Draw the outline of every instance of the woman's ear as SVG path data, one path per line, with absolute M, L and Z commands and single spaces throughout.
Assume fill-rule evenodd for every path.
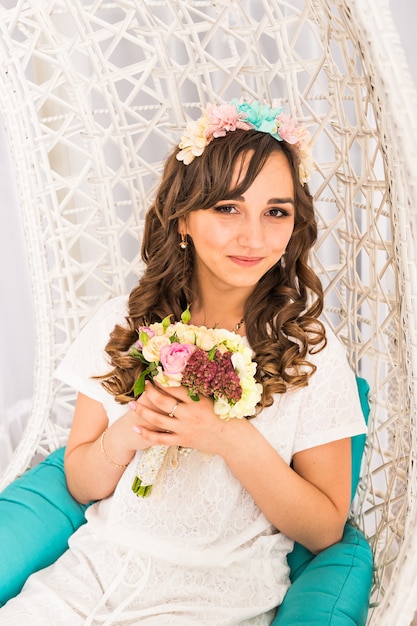
M 180 217 L 178 220 L 178 233 L 185 236 L 187 233 L 187 229 L 186 218 L 184 217 Z

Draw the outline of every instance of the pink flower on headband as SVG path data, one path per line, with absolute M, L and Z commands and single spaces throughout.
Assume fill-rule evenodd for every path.
M 296 144 L 299 140 L 299 129 L 297 126 L 295 119 L 283 113 L 277 116 L 278 124 L 278 132 L 281 138 L 285 141 L 290 144 Z
M 301 184 L 308 182 L 311 173 L 314 169 L 314 163 L 311 152 L 310 135 L 305 126 L 297 125 L 294 119 L 286 115 L 282 114 L 278 118 L 280 122 L 278 130 L 279 134 L 285 141 L 293 146 L 299 161 L 299 176 Z
M 232 104 L 215 105 L 209 104 L 206 109 L 206 113 L 208 120 L 208 125 L 206 129 L 206 138 L 210 141 L 214 138 L 225 136 L 226 132 L 233 131 L 237 129 L 249 130 L 252 126 L 252 125 L 244 121 L 246 115 L 239 112 L 236 107 Z

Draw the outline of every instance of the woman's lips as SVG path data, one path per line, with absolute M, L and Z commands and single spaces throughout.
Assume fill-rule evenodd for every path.
M 253 257 L 233 256 L 229 256 L 230 260 L 236 264 L 242 267 L 251 267 L 255 266 L 261 262 L 263 258 L 264 257 Z

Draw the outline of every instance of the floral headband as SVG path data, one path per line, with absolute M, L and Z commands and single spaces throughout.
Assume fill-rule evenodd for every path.
M 248 130 L 253 129 L 263 132 L 268 133 L 278 141 L 285 141 L 293 146 L 299 162 L 299 176 L 301 184 L 307 183 L 314 168 L 311 151 L 310 134 L 304 126 L 297 124 L 295 119 L 284 114 L 282 106 L 272 107 L 268 104 L 261 104 L 258 100 L 250 103 L 234 99 L 228 104 L 213 105 L 209 104 L 198 120 L 189 122 L 179 144 L 180 150 L 177 155 L 177 159 L 187 165 L 191 163 L 195 157 L 201 156 L 205 148 L 213 139 L 224 136 L 227 132 L 239 129 Z

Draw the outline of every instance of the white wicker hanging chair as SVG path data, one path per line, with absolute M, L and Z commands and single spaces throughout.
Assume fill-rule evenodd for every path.
M 33 286 L 37 345 L 33 407 L 21 441 L 0 483 L 2 488 L 40 457 L 65 443 L 69 422 L 67 416 L 74 400 L 72 391 L 53 380 L 53 371 L 76 334 L 106 299 L 131 289 L 141 269 L 139 244 L 145 212 L 165 156 L 177 140 L 187 118 L 199 116 L 199 104 L 244 95 L 260 99 L 284 98 L 290 111 L 306 122 L 313 137 L 317 170 L 311 183 L 321 231 L 312 262 L 326 289 L 326 317 L 346 346 L 352 367 L 370 383 L 371 418 L 361 480 L 352 515 L 373 546 L 375 573 L 369 623 L 376 626 L 409 625 L 417 607 L 416 417 L 417 413 L 417 95 L 412 86 L 402 50 L 384 0 L 111 0 L 3 0 L 0 10 L 0 109 L 9 139 L 19 192 Z

